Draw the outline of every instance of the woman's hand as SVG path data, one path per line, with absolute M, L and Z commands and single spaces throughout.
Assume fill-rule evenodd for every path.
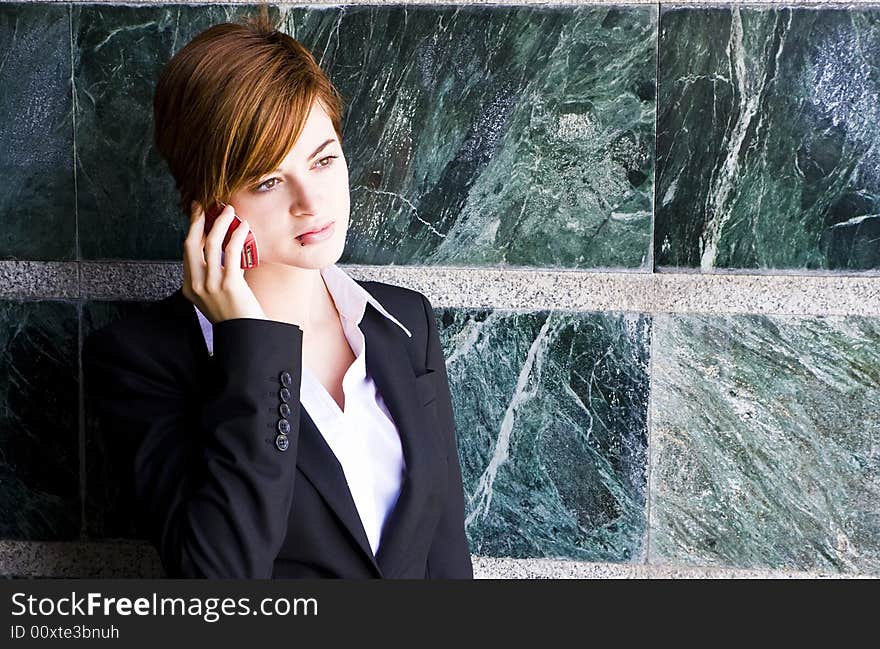
M 183 269 L 184 273 L 182 292 L 204 315 L 213 324 L 229 319 L 240 318 L 267 319 L 264 310 L 244 278 L 244 272 L 239 263 L 244 242 L 250 229 L 248 222 L 244 220 L 231 236 L 225 250 L 221 250 L 222 241 L 233 219 L 235 209 L 228 204 L 216 219 L 208 235 L 204 233 L 205 213 L 199 202 L 192 202 L 191 223 L 184 245 Z M 225 253 L 226 266 L 221 265 L 221 252 Z

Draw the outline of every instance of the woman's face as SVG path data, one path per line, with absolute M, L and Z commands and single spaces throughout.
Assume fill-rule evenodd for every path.
M 248 220 L 256 240 L 261 263 L 277 263 L 306 268 L 319 269 L 334 263 L 341 257 L 346 239 L 350 206 L 347 164 L 332 122 L 318 101 L 313 104 L 303 131 L 277 171 L 266 175 L 232 195 L 230 201 L 239 217 Z M 302 234 L 332 223 L 332 232 L 319 240 L 315 237 L 297 238 Z

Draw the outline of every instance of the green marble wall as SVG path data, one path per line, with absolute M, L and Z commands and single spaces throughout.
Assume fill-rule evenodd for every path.
M 0 409 L 0 537 L 36 540 L 69 540 L 77 538 L 80 528 L 79 428 L 77 418 L 79 410 L 79 382 L 77 368 L 78 309 L 76 305 L 59 301 L 0 300 Z
M 661 268 L 880 269 L 880 181 L 875 124 L 880 113 L 880 11 L 876 8 L 681 7 L 653 6 L 274 7 L 284 29 L 311 47 L 349 102 L 344 131 L 351 172 L 352 226 L 344 262 L 373 263 L 650 269 L 651 258 Z M 161 66 L 192 36 L 214 22 L 240 19 L 252 8 L 242 5 L 44 5 L 5 3 L 0 8 L 0 42 L 9 53 L 1 70 L 4 114 L 0 163 L 10 188 L 0 202 L 10 227 L 0 240 L 0 256 L 9 259 L 71 259 L 79 253 L 85 259 L 178 259 L 185 223 L 175 212 L 173 183 L 151 146 L 151 96 Z
M 65 6 L 0 4 L 0 116 L 0 224 L 0 259 L 53 260 L 70 260 L 76 257 L 76 187 L 73 166 L 73 126 L 70 84 L 70 9 Z
M 352 221 L 343 263 L 625 270 L 751 270 L 851 272 L 880 270 L 880 139 L 880 9 L 636 6 L 460 6 L 273 7 L 285 30 L 311 47 L 350 103 L 343 127 L 352 195 Z M 880 454 L 878 320 L 872 319 L 536 311 L 524 303 L 517 309 L 436 309 L 452 385 L 472 551 L 478 555 L 880 573 Z M 241 5 L 0 4 L 0 260 L 178 260 L 185 224 L 175 210 L 174 184 L 150 145 L 152 88 L 164 62 L 197 32 L 216 22 L 239 19 L 251 8 Z M 52 540 L 144 538 L 133 514 L 125 468 L 133 440 L 99 427 L 80 398 L 77 345 L 84 335 L 145 303 L 7 299 L 1 302 L 0 538 Z

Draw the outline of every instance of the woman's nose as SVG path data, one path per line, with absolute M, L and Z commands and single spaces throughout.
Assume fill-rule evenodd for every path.
M 319 189 L 313 185 L 309 185 L 305 183 L 298 183 L 293 188 L 290 206 L 290 211 L 292 215 L 303 214 L 314 214 L 317 210 L 321 202 L 321 198 Z

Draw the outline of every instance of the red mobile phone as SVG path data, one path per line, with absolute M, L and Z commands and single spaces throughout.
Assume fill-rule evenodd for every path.
M 241 269 L 248 269 L 256 267 L 259 263 L 259 259 L 256 241 L 253 232 L 248 232 L 247 236 L 243 245 L 241 256 Z M 205 230 L 206 234 L 209 232 L 215 220 L 226 206 L 226 204 L 219 202 L 213 202 L 205 213 Z M 226 247 L 232 234 L 243 221 L 235 214 L 222 243 L 222 249 Z

